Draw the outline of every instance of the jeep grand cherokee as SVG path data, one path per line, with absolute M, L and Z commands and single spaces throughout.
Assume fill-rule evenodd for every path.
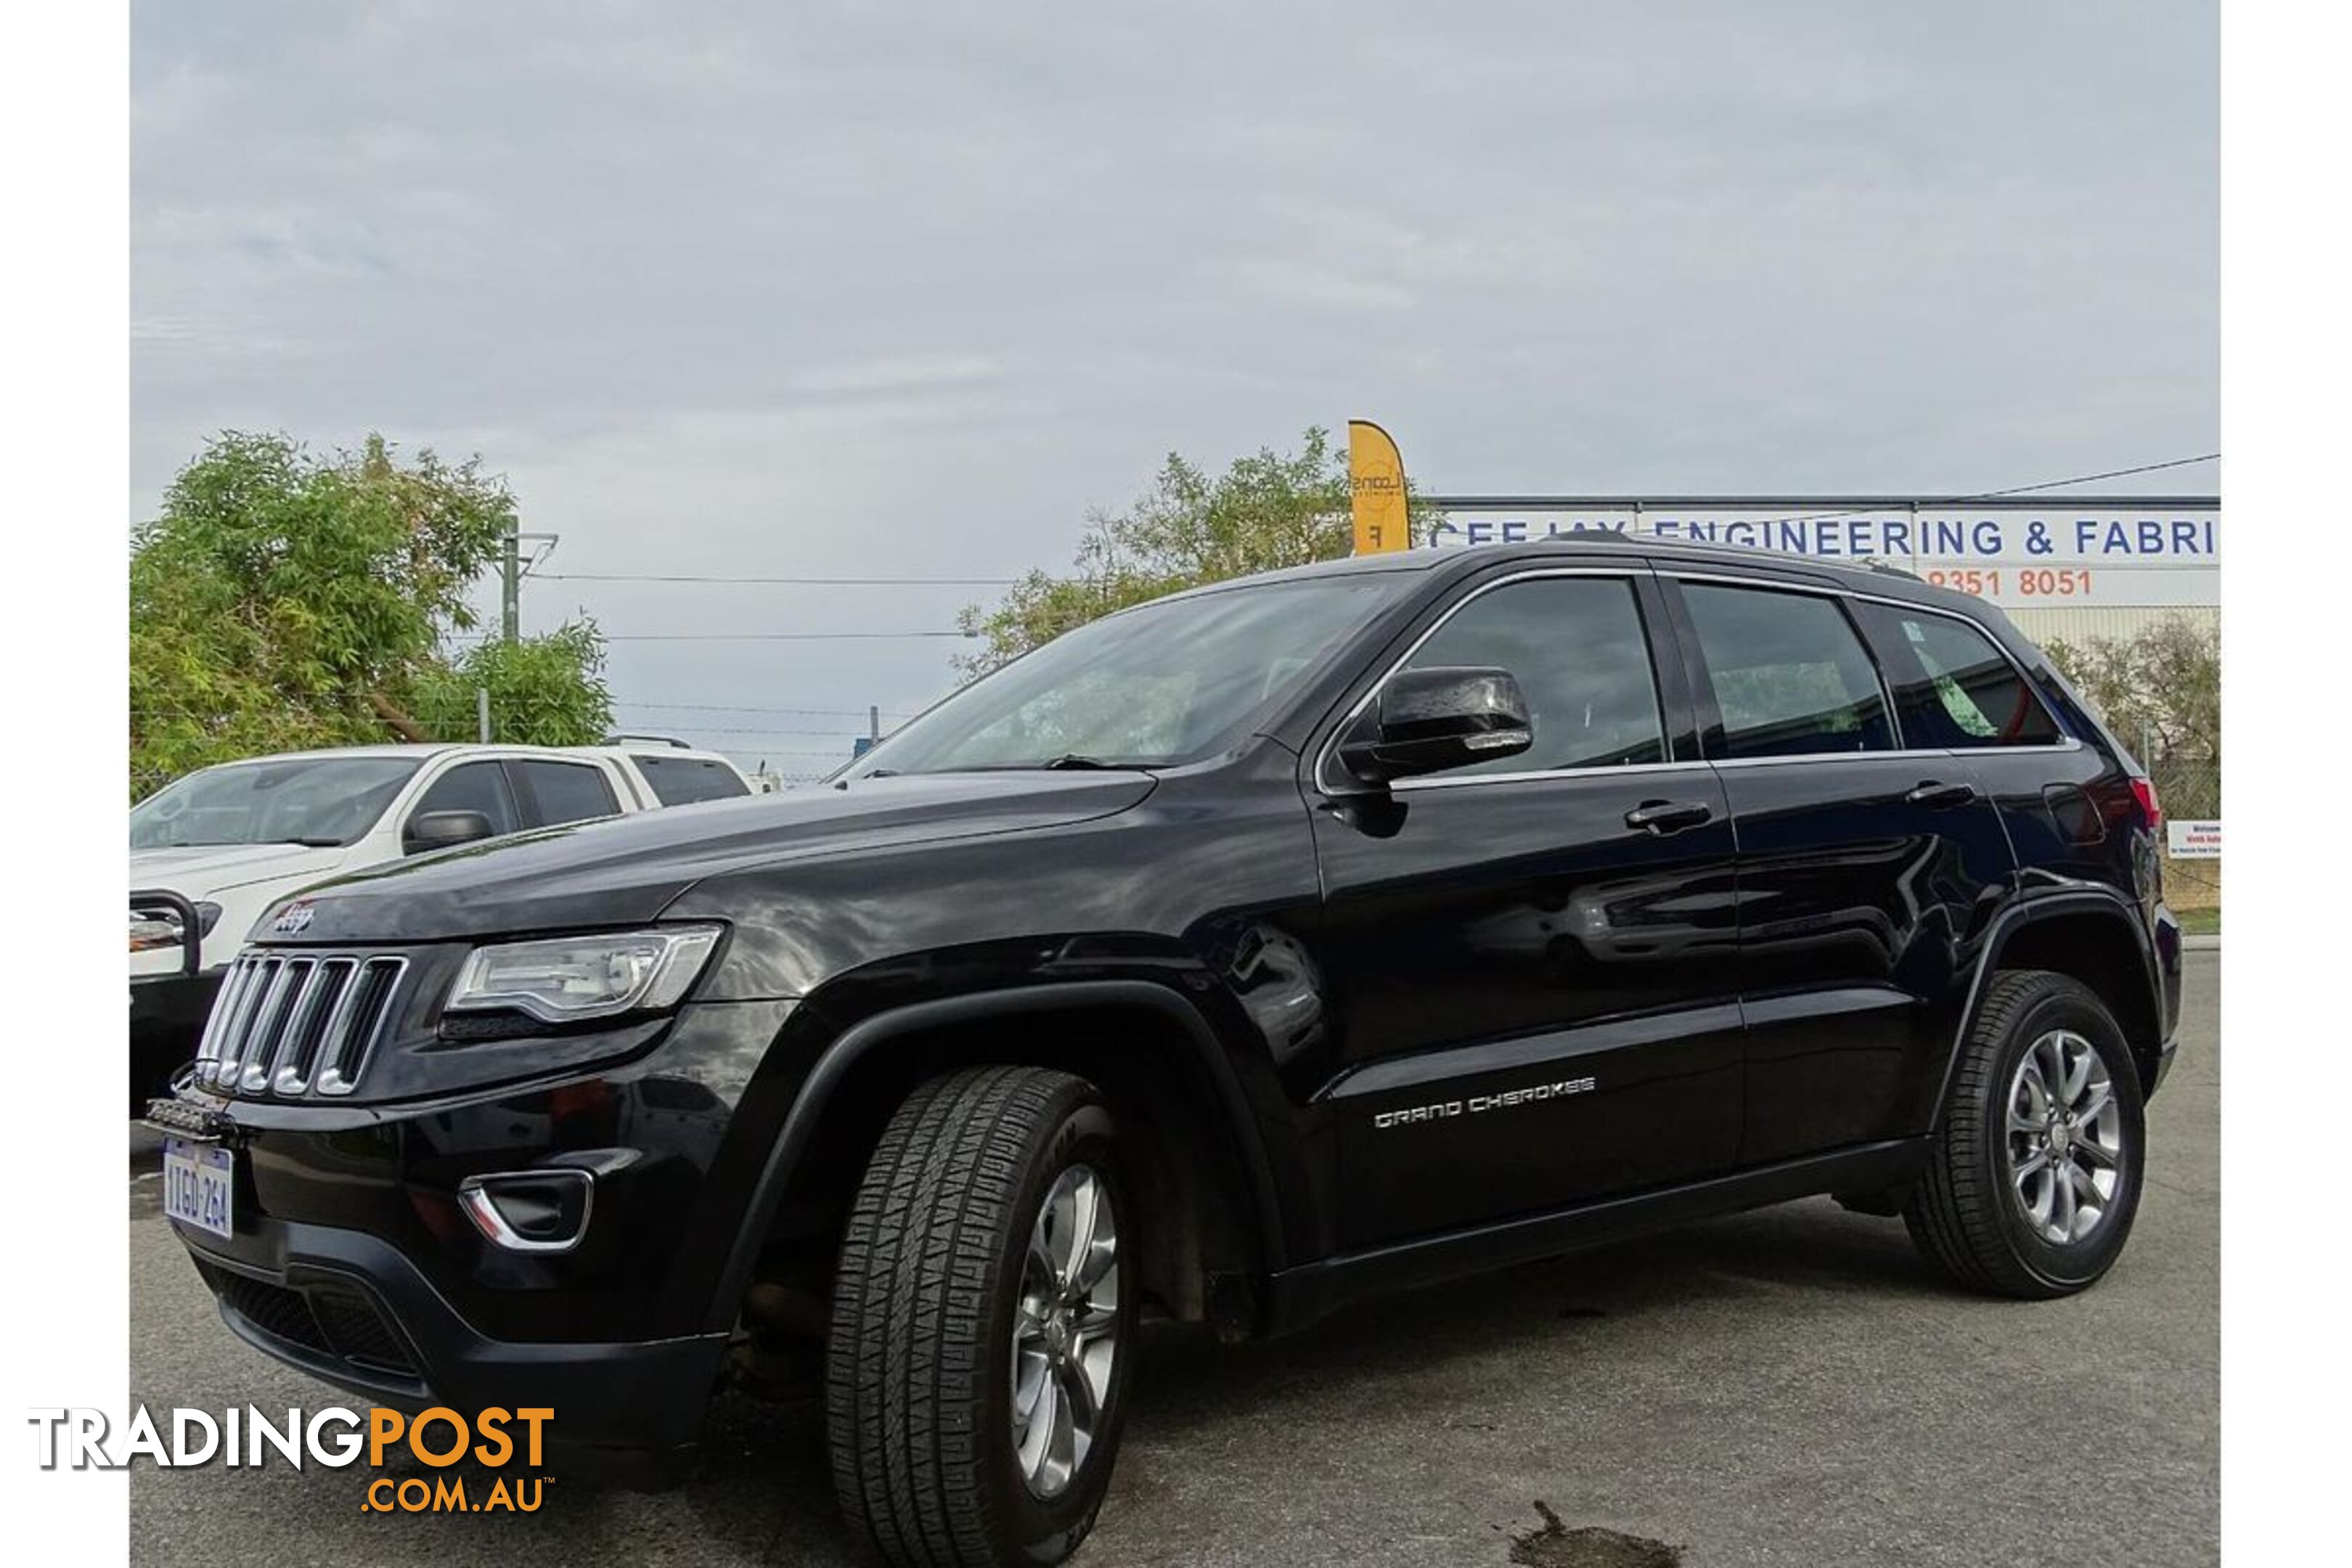
M 1351 560 L 1189 592 L 1100 619 L 962 689 L 817 790 L 549 829 L 352 875 L 262 917 L 179 1089 L 149 1114 L 173 1135 L 170 1213 L 232 1330 L 273 1355 L 382 1402 L 551 1406 L 569 1453 L 664 1474 L 690 1450 L 715 1385 L 821 1389 L 840 1505 L 895 1563 L 1055 1562 L 1092 1527 L 1118 1448 L 1146 1308 L 1236 1335 L 1294 1331 L 1361 1295 L 1549 1255 L 1678 1220 L 1822 1194 L 1906 1222 L 1930 1265 L 1966 1288 L 2034 1300 L 2092 1285 L 2126 1245 L 2144 1177 L 2143 1105 L 2171 1061 L 2179 936 L 2160 896 L 2157 799 L 2138 768 L 1997 609 L 1896 573 L 1605 536 L 1530 546 Z

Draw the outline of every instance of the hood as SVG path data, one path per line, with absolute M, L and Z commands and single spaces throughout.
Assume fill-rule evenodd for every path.
M 1021 771 L 860 779 L 847 790 L 827 787 L 680 806 L 533 832 L 370 868 L 323 884 L 306 894 L 313 913 L 300 938 L 306 943 L 416 942 L 643 923 L 654 920 L 678 896 L 702 879 L 820 856 L 832 858 L 927 842 L 1039 830 L 1113 815 L 1140 803 L 1154 787 L 1151 775 L 1132 772 L 1075 773 Z
M 192 900 L 205 900 L 219 892 L 253 883 L 332 870 L 348 852 L 344 847 L 323 847 L 289 844 L 225 844 L 133 848 L 129 854 L 130 886 L 134 889 L 159 889 L 177 892 Z

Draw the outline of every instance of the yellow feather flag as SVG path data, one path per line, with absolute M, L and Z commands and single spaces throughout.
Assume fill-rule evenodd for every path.
M 1368 421 L 1349 421 L 1349 453 L 1355 555 L 1405 550 L 1410 546 L 1406 487 L 1402 458 L 1394 441 L 1380 426 Z

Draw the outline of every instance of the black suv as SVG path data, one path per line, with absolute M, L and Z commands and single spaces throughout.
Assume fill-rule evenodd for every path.
M 2093 1284 L 2124 1247 L 2144 1178 L 2143 1106 L 2171 1062 L 2181 943 L 2160 891 L 2157 800 L 2141 771 L 1998 610 L 1893 571 L 1596 535 L 1546 544 L 1344 561 L 1173 595 L 1076 629 L 944 700 L 821 788 L 548 830 L 357 874 L 271 911 L 237 963 L 180 1089 L 149 1111 L 173 1137 L 168 1209 L 233 1331 L 272 1354 L 382 1403 L 551 1406 L 558 1453 L 665 1474 L 690 1450 L 715 1386 L 822 1391 L 839 1500 L 855 1526 L 897 1563 L 1051 1563 L 1086 1536 L 1106 1491 L 1148 1310 L 1239 1336 L 1293 1331 L 1362 1295 L 1535 1258 L 1689 1218 L 1817 1194 L 1905 1221 L 1931 1266 L 1968 1288 L 2044 1299 Z

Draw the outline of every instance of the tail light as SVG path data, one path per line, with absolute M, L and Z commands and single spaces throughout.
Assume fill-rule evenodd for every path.
M 2134 776 L 2130 781 L 2131 791 L 2148 829 L 2152 832 L 2161 830 L 2163 824 L 2163 815 L 2157 790 L 2151 780 L 2144 776 Z

